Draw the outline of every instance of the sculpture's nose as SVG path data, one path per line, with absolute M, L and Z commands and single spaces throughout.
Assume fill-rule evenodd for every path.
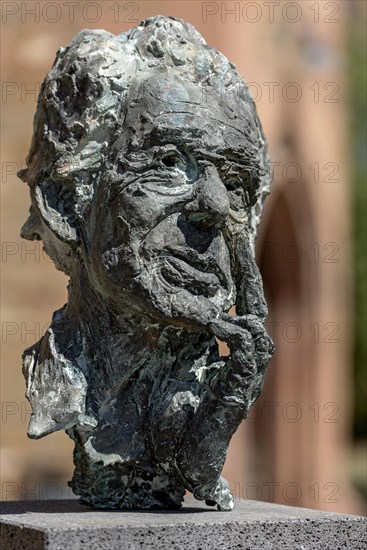
M 193 200 L 185 205 L 184 212 L 188 219 L 206 227 L 217 226 L 223 223 L 229 214 L 230 205 L 227 191 L 219 176 L 215 166 L 207 166 L 200 180 L 197 184 L 196 192 Z

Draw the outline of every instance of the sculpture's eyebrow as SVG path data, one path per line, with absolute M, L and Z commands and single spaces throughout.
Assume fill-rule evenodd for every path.
M 208 150 L 201 148 L 196 148 L 191 150 L 195 154 L 199 157 L 199 156 L 206 160 L 222 163 L 232 163 L 242 169 L 248 168 L 245 155 L 242 151 L 237 151 L 233 149 L 229 149 L 225 150 L 221 149 L 213 150 Z
M 237 150 L 224 143 L 209 149 L 202 147 L 206 140 L 207 131 L 203 127 L 189 126 L 157 125 L 152 128 L 150 132 L 144 135 L 144 139 L 145 143 L 152 143 L 156 146 L 164 145 L 170 143 L 179 146 L 187 147 L 191 152 L 208 160 L 231 161 L 245 167 L 247 164 L 246 154 L 243 147 Z

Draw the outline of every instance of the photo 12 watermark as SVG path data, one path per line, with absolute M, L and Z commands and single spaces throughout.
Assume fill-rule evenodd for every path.
M 304 100 L 317 104 L 338 104 L 340 100 L 340 85 L 334 81 L 321 82 L 315 81 L 310 85 L 295 81 L 282 82 L 278 81 L 249 81 L 246 86 L 229 88 L 223 85 L 217 90 L 203 86 L 201 90 L 201 104 L 207 104 L 220 98 L 221 102 L 230 105 L 238 104 L 252 100 L 256 103 L 263 100 L 268 104 L 294 104 Z M 22 104 L 30 102 L 36 104 L 42 82 L 34 82 L 10 80 L 1 82 L 1 102 L 5 103 L 17 101 Z M 171 87 L 165 84 L 162 90 L 169 92 Z
M 308 343 L 321 344 L 336 344 L 340 342 L 340 327 L 338 323 L 334 321 L 330 321 L 322 323 L 315 321 L 311 324 L 303 325 L 297 321 L 293 321 L 281 322 L 273 320 L 267 320 L 264 324 L 268 333 L 275 343 L 279 342 L 281 340 L 289 344 L 297 344 L 304 338 Z
M 35 263 L 37 264 L 45 261 L 51 263 L 53 263 L 51 259 L 45 251 L 42 241 L 31 241 L 33 242 L 25 241 L 18 242 L 10 241 L 3 241 L 1 244 L 1 264 L 12 263 L 19 263 L 24 264 Z
M 8 501 L 17 500 L 28 501 L 57 500 L 61 499 L 72 500 L 77 500 L 79 497 L 74 494 L 67 481 L 55 481 L 23 481 L 19 482 L 13 481 L 3 481 L 1 484 L 1 501 Z
M 294 424 L 298 423 L 302 420 L 314 424 L 324 423 L 325 424 L 334 424 L 340 422 L 339 414 L 340 410 L 338 403 L 333 401 L 322 403 L 315 401 L 309 404 L 301 404 L 295 401 L 291 401 L 283 403 L 276 401 L 269 401 L 261 402 L 253 403 L 246 421 L 252 424 L 260 422 L 270 424 L 274 424 L 281 421 L 290 424 Z
M 339 23 L 340 19 L 340 6 L 337 1 L 321 2 L 318 0 L 313 2 L 307 1 L 298 2 L 294 1 L 267 1 L 206 1 L 202 2 L 202 23 L 218 22 L 225 23 L 231 22 L 234 23 L 246 23 L 253 24 L 261 22 L 270 23 L 284 22 L 291 24 L 297 23 L 304 18 L 314 23 L 328 23 L 332 24 Z
M 333 241 L 322 243 L 315 241 L 308 244 L 303 243 L 301 244 L 295 241 L 281 242 L 280 241 L 264 241 L 261 251 L 261 255 L 262 263 L 265 259 L 268 264 L 272 265 L 279 261 L 283 264 L 288 263 L 294 264 L 304 260 L 308 263 L 338 264 L 340 261 L 340 249 L 339 244 Z
M 339 494 L 340 488 L 338 483 L 334 481 L 330 481 L 323 483 L 315 481 L 310 484 L 302 484 L 296 481 L 278 482 L 280 481 L 250 481 L 243 484 L 236 482 L 230 488 L 236 503 L 243 499 L 247 500 L 264 501 L 273 503 L 281 501 L 286 504 L 293 505 L 298 505 L 305 497 L 309 503 L 310 501 L 316 504 L 321 502 L 331 504 L 339 503 Z
M 341 334 L 340 327 L 338 323 L 334 321 L 330 321 L 322 323 L 316 321 L 309 325 L 302 326 L 300 322 L 294 321 L 281 322 L 268 320 L 264 324 L 267 331 L 270 336 L 276 343 L 281 340 L 289 344 L 297 344 L 304 338 L 308 343 L 319 344 L 336 344 L 340 342 Z M 12 343 L 27 343 L 32 344 L 38 341 L 45 333 L 49 327 L 49 323 L 44 324 L 39 322 L 30 323 L 25 321 L 3 320 L 1 324 L 1 340 L 3 344 Z
M 243 500 L 263 501 L 273 503 L 281 501 L 287 504 L 296 505 L 304 498 L 316 504 L 322 503 L 333 504 L 339 503 L 339 497 L 340 487 L 338 482 L 328 481 L 321 483 L 317 480 L 310 483 L 301 483 L 297 481 L 287 481 L 283 482 L 271 480 L 273 481 L 249 481 L 245 483 L 235 482 L 231 484 L 230 490 L 237 503 Z M 73 500 L 79 498 L 73 492 L 66 480 L 56 481 L 2 481 L 1 486 L 1 501 L 22 500 L 30 500 L 34 501 L 66 499 Z
M 132 25 L 139 23 L 139 13 L 141 9 L 141 2 L 105 1 L 36 1 L 27 0 L 25 1 L 3 1 L 1 4 L 1 18 L 3 24 L 20 23 L 43 23 L 56 24 L 60 22 L 96 24 L 102 21 L 111 19 L 115 23 L 124 23 Z

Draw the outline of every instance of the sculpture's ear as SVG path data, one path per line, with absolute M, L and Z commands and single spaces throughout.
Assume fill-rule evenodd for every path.
M 67 204 L 67 196 L 62 193 L 58 194 L 56 189 L 53 188 L 51 192 L 47 192 L 47 181 L 41 184 L 36 186 L 34 192 L 34 199 L 42 219 L 46 226 L 63 242 L 67 244 L 72 244 L 78 241 L 74 215 L 70 211 L 72 204 Z M 54 184 L 50 184 L 54 187 Z
M 42 238 L 42 222 L 52 231 L 59 240 L 67 244 L 76 244 L 78 241 L 75 216 L 73 212 L 74 199 L 72 189 L 65 183 L 52 180 L 43 180 L 34 186 L 30 184 L 32 199 L 32 206 L 30 210 L 30 216 L 22 228 L 21 233 L 22 237 L 30 240 Z M 17 175 L 26 182 L 26 172 L 22 170 Z

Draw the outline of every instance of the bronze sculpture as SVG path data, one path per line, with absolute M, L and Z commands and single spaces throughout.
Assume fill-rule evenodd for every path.
M 39 342 L 25 351 L 23 364 L 32 411 L 28 435 L 34 439 L 63 428 L 75 442 L 74 460 L 76 467 L 71 486 L 84 503 L 105 508 L 179 508 L 187 488 L 197 498 L 226 511 L 233 508 L 233 498 L 224 479 L 220 476 L 230 439 L 261 390 L 266 367 L 274 347 L 263 326 L 267 311 L 260 277 L 254 258 L 253 245 L 264 199 L 270 188 L 270 171 L 266 145 L 255 106 L 234 66 L 222 54 L 210 47 L 190 24 L 160 15 L 117 37 L 105 31 L 82 31 L 58 55 L 41 88 L 34 124 L 34 135 L 25 170 L 19 175 L 30 187 L 32 205 L 21 235 L 27 239 L 40 239 L 56 266 L 70 277 L 68 303 L 54 314 L 50 328 Z M 228 343 L 230 357 L 220 357 L 215 337 Z M 236 315 L 227 314 L 236 304 Z

